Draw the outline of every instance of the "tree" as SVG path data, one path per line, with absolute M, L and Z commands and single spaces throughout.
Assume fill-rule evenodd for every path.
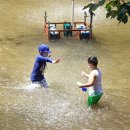
M 128 18 L 130 17 L 130 2 L 126 2 L 123 0 L 108 0 L 110 1 L 104 0 L 100 0 L 96 3 L 91 3 L 85 6 L 84 6 L 83 10 L 88 8 L 89 9 L 89 13 L 93 13 L 95 10 L 101 6 L 105 5 L 105 8 L 107 12 L 106 14 L 106 18 L 116 18 L 119 22 L 119 23 L 121 22 L 125 24 L 128 22 Z

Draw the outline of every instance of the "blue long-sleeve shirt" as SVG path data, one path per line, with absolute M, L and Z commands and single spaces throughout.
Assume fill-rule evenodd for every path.
M 49 57 L 44 57 L 40 55 L 39 54 L 36 58 L 33 69 L 31 75 L 31 81 L 33 82 L 37 82 L 42 80 L 43 78 L 44 80 L 44 74 L 43 73 L 45 69 L 46 63 L 47 62 L 48 62 L 52 63 L 52 59 L 48 58 Z

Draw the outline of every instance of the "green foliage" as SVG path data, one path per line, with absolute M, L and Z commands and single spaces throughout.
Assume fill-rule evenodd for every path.
M 105 2 L 105 0 L 99 0 L 99 2 L 97 3 L 91 3 L 86 6 L 84 6 L 83 10 L 89 8 L 89 12 L 91 12 L 95 11 L 98 7 L 103 5 Z
M 85 5 L 83 9 L 89 8 L 89 12 L 91 13 L 101 6 L 103 6 L 105 3 L 105 8 L 107 12 L 106 14 L 106 18 L 116 18 L 119 22 L 120 24 L 120 22 L 124 23 L 124 24 L 128 22 L 128 17 L 130 17 L 130 2 L 125 3 L 123 0 L 111 0 L 107 3 L 106 4 L 106 0 L 99 0 L 98 3 L 91 3 L 86 6 Z
M 95 11 L 98 7 L 97 4 L 89 3 L 91 4 L 89 4 L 86 6 L 84 6 L 83 10 L 89 8 L 89 12 Z

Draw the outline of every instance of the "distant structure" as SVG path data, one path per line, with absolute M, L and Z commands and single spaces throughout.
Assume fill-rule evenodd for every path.
M 71 22 L 67 21 L 61 22 L 53 22 L 47 21 L 47 13 L 45 10 L 44 23 L 44 28 L 45 32 L 47 35 L 49 40 L 56 39 L 60 39 L 62 34 L 63 34 L 64 37 L 69 37 L 76 36 L 79 40 L 83 39 L 87 39 L 88 40 L 92 39 L 92 21 L 93 15 L 90 14 L 90 23 L 89 25 L 86 21 L 87 14 L 88 13 L 84 12 L 84 21 L 80 22 L 74 22 L 74 0 L 72 0 L 72 18 Z M 59 28 L 58 25 L 62 25 L 62 29 L 61 26 Z

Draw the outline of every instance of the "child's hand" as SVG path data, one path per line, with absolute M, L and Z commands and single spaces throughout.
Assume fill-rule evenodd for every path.
M 77 84 L 79 87 L 83 84 L 81 82 L 77 82 Z
M 81 72 L 82 76 L 86 76 L 85 77 L 89 78 L 89 75 L 87 74 L 83 71 Z
M 86 73 L 83 71 L 81 71 L 81 75 L 84 76 L 85 76 Z
M 57 58 L 55 61 L 55 63 L 59 63 L 61 60 L 61 58 Z

